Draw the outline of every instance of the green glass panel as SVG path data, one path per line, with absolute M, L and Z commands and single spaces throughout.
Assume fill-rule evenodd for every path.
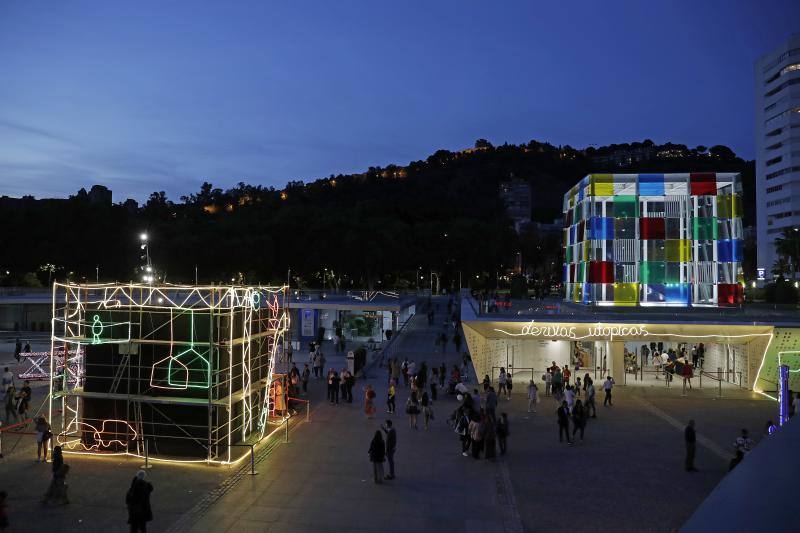
M 717 230 L 716 217 L 696 217 L 692 219 L 693 240 L 717 240 Z
M 644 284 L 661 284 L 665 283 L 666 273 L 666 263 L 659 261 L 646 261 L 641 263 L 641 282 Z
M 614 217 L 639 217 L 639 203 L 635 195 L 618 195 L 614 197 Z

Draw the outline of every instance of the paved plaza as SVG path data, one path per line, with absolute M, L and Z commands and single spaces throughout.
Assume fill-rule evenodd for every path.
M 397 479 L 374 485 L 367 450 L 373 433 L 388 416 L 384 409 L 387 369 L 375 367 L 356 385 L 356 402 L 332 406 L 324 401 L 324 381 L 312 380 L 310 394 L 312 405 L 311 422 L 305 423 L 300 416 L 287 444 L 280 443 L 260 455 L 256 476 L 242 475 L 237 468 L 157 465 L 147 473 L 155 488 L 152 505 L 155 517 L 149 531 L 319 532 L 324 531 L 437 531 L 460 532 L 577 530 L 676 531 L 726 473 L 736 435 L 745 426 L 758 441 L 765 421 L 776 416 L 776 405 L 744 390 L 728 387 L 720 400 L 714 387 L 695 388 L 682 398 L 680 387 L 667 389 L 664 385 L 616 387 L 613 407 L 598 407 L 598 419 L 589 419 L 584 442 L 571 447 L 558 442 L 554 400 L 542 396 L 536 415 L 527 413 L 523 382 L 515 381 L 514 399 L 501 402 L 498 412 L 508 412 L 510 422 L 509 453 L 493 462 L 462 457 L 457 435 L 445 423 L 457 405 L 456 398 L 440 396 L 434 407 L 436 417 L 429 430 L 409 428 L 403 408 L 409 392 L 400 386 L 397 414 L 391 416 L 398 431 Z M 14 531 L 126 531 L 125 490 L 142 461 L 124 458 L 66 457 L 72 467 L 69 478 L 70 505 L 44 508 L 37 502 L 48 485 L 49 465 L 36 464 L 33 436 L 7 436 L 3 440 L 4 459 L 0 460 L 0 489 L 9 492 L 8 509 Z M 423 315 L 398 340 L 395 355 L 438 366 L 443 360 L 450 366 L 459 360 L 451 343 L 444 355 L 435 349 L 434 340 L 444 317 L 440 313 L 429 329 Z M 696 419 L 698 435 L 697 473 L 684 472 L 683 426 L 690 417 Z M 378 414 L 374 420 L 365 419 L 361 402 L 364 383 L 376 386 Z M 342 368 L 344 358 L 327 352 L 329 366 Z M 0 345 L 0 361 L 12 361 L 9 345 Z M 300 369 L 305 356 L 301 350 L 294 355 Z M 35 389 L 35 400 L 44 398 L 44 388 Z

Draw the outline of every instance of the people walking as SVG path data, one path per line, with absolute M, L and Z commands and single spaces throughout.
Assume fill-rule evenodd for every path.
M 744 456 L 749 452 L 750 452 L 753 446 L 753 441 L 749 436 L 748 429 L 741 429 L 741 436 L 737 437 L 734 444 L 734 448 L 738 451 L 741 451 Z
M 536 405 L 538 401 L 538 388 L 536 384 L 532 378 L 528 385 L 528 412 L 536 413 Z
M 52 478 L 47 490 L 42 500 L 42 503 L 69 504 L 67 492 L 66 476 L 69 470 L 69 466 L 64 463 L 61 446 L 55 446 L 53 450 L 51 470 L 52 472 Z
M 411 429 L 417 429 L 417 417 L 420 412 L 419 401 L 417 393 L 412 391 L 407 401 L 406 406 L 406 412 L 408 416 L 409 424 Z
M 387 420 L 381 429 L 386 433 L 386 453 L 389 469 L 389 474 L 385 476 L 385 479 L 390 480 L 395 479 L 395 463 L 394 459 L 397 443 L 397 436 L 396 431 L 393 427 L 393 424 L 391 420 Z
M 374 401 L 376 394 L 372 386 L 368 384 L 364 389 L 364 411 L 367 418 L 370 419 L 373 417 L 375 412 Z
M 505 369 L 501 366 L 498 381 L 498 388 L 497 393 L 502 397 L 507 395 L 507 375 Z
M 5 424 L 9 425 L 13 419 L 16 423 L 18 416 L 16 407 L 17 393 L 15 387 L 11 385 L 5 390 Z
M 468 430 L 469 432 L 471 442 L 472 454 L 473 459 L 479 459 L 483 446 L 483 425 L 487 417 L 482 412 L 480 415 L 475 417 L 470 421 Z
M 543 378 L 545 382 L 545 394 L 546 396 L 550 396 L 552 391 L 552 383 L 553 375 L 550 370 L 549 367 L 543 377 Z
M 557 410 L 557 418 L 559 430 L 559 442 L 563 442 L 563 437 L 566 436 L 568 445 L 572 445 L 569 429 L 569 419 L 570 415 L 568 406 L 566 401 L 562 401 L 561 406 Z
M 563 386 L 563 375 L 560 368 L 556 367 L 555 371 L 553 372 L 552 379 L 552 393 L 556 400 L 563 398 L 562 394 Z
M 486 414 L 491 417 L 495 419 L 495 414 L 498 401 L 497 395 L 491 386 L 486 394 L 485 400 L 485 404 Z
M 510 433 L 509 428 L 509 424 L 508 420 L 507 413 L 503 412 L 498 420 L 496 427 L 497 440 L 499 445 L 501 455 L 505 455 L 507 450 L 507 439 Z
M 488 374 L 483 378 L 483 379 L 482 383 L 484 392 L 487 392 L 489 388 L 491 385 L 491 380 Z
M 2 377 L 2 381 L 0 383 L 0 388 L 4 393 L 8 387 L 13 385 L 14 383 L 13 373 L 10 371 L 9 367 L 5 367 Z
M 35 426 L 37 447 L 37 462 L 47 462 L 48 446 L 48 442 L 52 435 L 50 425 L 43 414 L 37 417 Z
M 484 455 L 485 459 L 493 461 L 496 457 L 496 442 L 497 438 L 496 425 L 495 421 L 493 417 L 487 416 L 484 425 L 483 435 L 484 443 Z
M 591 411 L 591 417 L 596 419 L 596 410 L 595 397 L 596 393 L 595 388 L 593 384 L 593 380 L 588 375 L 585 377 L 584 384 L 586 388 L 586 397 L 585 408 L 587 417 L 589 414 L 590 409 Z
M 731 471 L 743 460 L 744 456 L 744 452 L 741 452 L 743 451 L 737 449 L 735 453 L 735 457 L 731 459 L 730 463 L 729 464 L 729 472 Z
M 696 442 L 695 421 L 690 419 L 687 426 L 686 426 L 684 434 L 686 450 L 685 469 L 688 472 L 696 472 L 697 470 L 694 465 L 694 462 L 696 450 Z
M 133 479 L 130 487 L 126 495 L 126 504 L 128 511 L 128 521 L 131 533 L 146 533 L 146 523 L 153 520 L 153 515 L 150 500 L 150 495 L 153 491 L 153 485 L 145 480 L 146 474 L 145 470 L 139 470 Z
M 575 402 L 575 393 L 572 386 L 566 385 L 565 400 L 567 403 L 568 407 L 571 411 L 574 406 Z
M 308 384 L 310 376 L 310 372 L 309 365 L 306 363 L 302 372 L 301 376 L 302 390 L 305 396 L 308 392 Z
M 609 406 L 613 406 L 612 399 L 612 390 L 615 382 L 611 376 L 607 376 L 607 378 L 603 384 L 603 389 L 605 394 L 604 401 L 604 406 L 608 405 Z
M 513 386 L 512 374 L 509 371 L 506 376 L 506 389 L 507 391 L 506 396 L 506 400 L 510 402 L 511 398 Z
M 375 484 L 382 484 L 384 477 L 383 461 L 385 461 L 386 451 L 384 440 L 380 431 L 376 431 L 369 447 L 368 453 L 370 460 L 373 465 L 373 478 Z
M 443 389 L 445 385 L 446 373 L 446 366 L 444 362 L 442 362 L 439 368 L 439 387 Z
M 573 430 L 572 434 L 574 439 L 576 432 L 580 431 L 580 440 L 583 441 L 586 422 L 586 411 L 580 399 L 577 399 L 572 410 Z
M 389 386 L 387 394 L 387 413 L 394 414 L 396 409 L 396 392 L 395 383 L 393 379 Z
M 429 397 L 427 392 L 423 392 L 421 399 L 421 404 L 424 422 L 424 429 L 428 430 L 429 426 L 429 421 L 433 419 L 434 415 L 433 416 L 432 404 Z
M 468 409 L 462 409 L 457 416 L 456 427 L 456 431 L 459 435 L 462 446 L 462 456 L 468 457 L 471 441 L 469 429 L 470 424 L 470 420 L 467 414 Z

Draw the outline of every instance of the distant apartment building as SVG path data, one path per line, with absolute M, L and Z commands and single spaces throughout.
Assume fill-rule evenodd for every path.
M 757 264 L 759 277 L 771 278 L 771 269 L 776 261 L 775 240 L 786 230 L 800 227 L 800 35 L 793 35 L 776 49 L 760 58 L 755 64 L 756 170 Z
M 532 203 L 530 183 L 527 180 L 519 179 L 512 176 L 510 180 L 500 184 L 500 194 L 506 206 L 507 213 L 514 223 L 515 230 L 519 233 L 527 225 L 531 223 Z

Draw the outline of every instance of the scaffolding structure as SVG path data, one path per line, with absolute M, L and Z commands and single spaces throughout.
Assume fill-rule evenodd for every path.
M 284 390 L 275 373 L 275 362 L 290 322 L 286 309 L 287 287 L 241 286 L 189 286 L 138 284 L 54 284 L 53 288 L 53 315 L 49 372 L 50 390 L 49 413 L 56 442 L 65 452 L 148 456 L 153 459 L 229 464 L 246 455 L 238 445 L 255 443 L 268 432 L 270 425 L 282 422 L 285 411 L 276 412 L 276 395 Z M 70 354 L 67 365 L 62 354 Z

